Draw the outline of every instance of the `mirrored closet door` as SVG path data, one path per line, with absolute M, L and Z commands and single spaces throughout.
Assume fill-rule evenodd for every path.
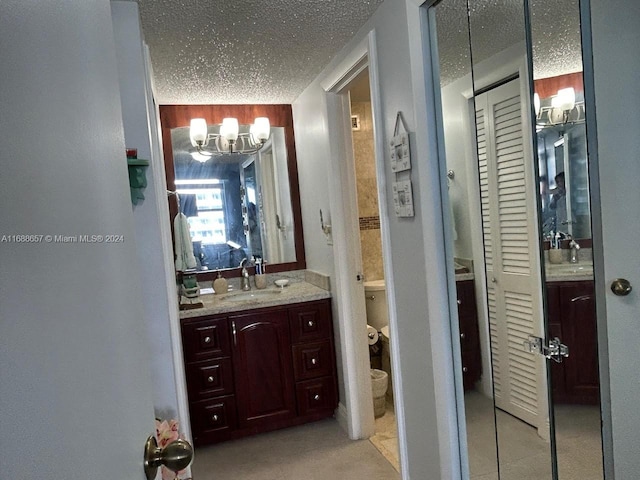
M 464 397 L 469 478 L 591 480 L 603 480 L 597 347 L 585 117 L 580 35 L 579 1 L 511 0 L 496 1 L 444 0 L 429 5 L 428 13 L 439 106 L 439 151 L 446 161 L 447 191 L 453 228 L 450 236 L 454 245 L 459 310 L 458 315 L 463 386 L 459 394 Z M 476 310 L 475 324 L 470 326 L 463 307 L 472 301 Z

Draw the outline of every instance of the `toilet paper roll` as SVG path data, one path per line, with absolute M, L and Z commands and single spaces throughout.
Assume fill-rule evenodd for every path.
M 373 345 L 377 342 L 379 337 L 378 332 L 375 328 L 369 325 L 367 325 L 367 331 L 368 341 L 369 345 Z

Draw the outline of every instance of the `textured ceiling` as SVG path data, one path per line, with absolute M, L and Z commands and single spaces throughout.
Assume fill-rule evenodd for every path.
M 381 4 L 383 0 L 323 0 L 317 1 L 293 0 L 138 0 L 145 39 L 150 49 L 159 104 L 224 104 L 291 103 L 311 82 Z
M 524 25 L 524 0 L 469 0 L 469 22 L 467 22 L 467 0 L 444 0 L 436 6 L 436 19 L 442 84 L 446 84 L 469 73 L 471 58 L 469 43 L 472 47 L 473 64 L 476 64 L 515 44 L 525 42 Z M 534 74 L 535 79 L 550 77 L 582 70 L 578 0 L 530 0 Z
M 159 104 L 224 104 L 291 103 L 320 72 L 381 4 L 382 0 L 138 0 L 145 39 L 150 49 Z M 532 18 L 535 78 L 543 78 L 581 70 L 577 6 L 578 0 L 532 0 Z M 482 61 L 508 46 L 523 40 L 523 0 L 469 0 L 471 7 L 471 33 L 474 63 Z M 469 56 L 466 0 L 443 0 L 436 8 L 441 61 L 441 76 L 445 84 L 469 72 Z

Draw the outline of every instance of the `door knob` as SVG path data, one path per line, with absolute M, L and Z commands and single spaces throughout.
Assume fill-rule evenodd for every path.
M 163 465 L 173 472 L 177 472 L 187 467 L 193 461 L 193 448 L 186 440 L 179 439 L 169 444 L 163 448 L 158 447 L 155 437 L 150 435 L 145 443 L 144 458 L 144 470 L 147 480 L 151 480 L 155 479 L 158 468 Z
M 618 278 L 613 281 L 611 285 L 611 289 L 614 294 L 618 296 L 625 296 L 629 294 L 632 290 L 632 286 L 628 280 L 622 278 Z

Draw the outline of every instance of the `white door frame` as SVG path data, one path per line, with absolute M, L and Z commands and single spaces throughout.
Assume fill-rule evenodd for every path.
M 402 382 L 397 359 L 398 348 L 397 344 L 394 288 L 390 236 L 384 157 L 385 146 L 383 137 L 384 125 L 380 92 L 375 30 L 372 30 L 320 84 L 326 93 L 329 135 L 331 146 L 329 181 L 334 239 L 337 308 L 345 320 L 341 334 L 347 408 L 348 430 L 351 438 L 366 438 L 373 434 L 375 425 L 371 397 L 370 369 L 368 344 L 366 340 L 366 314 L 363 285 L 355 279 L 361 268 L 362 260 L 359 229 L 356 189 L 355 164 L 351 135 L 350 104 L 347 87 L 361 72 L 368 68 L 371 97 L 377 185 L 382 242 L 382 251 L 389 316 L 392 373 L 394 380 L 394 394 L 402 471 L 406 472 L 406 444 L 403 407 L 400 394 Z

